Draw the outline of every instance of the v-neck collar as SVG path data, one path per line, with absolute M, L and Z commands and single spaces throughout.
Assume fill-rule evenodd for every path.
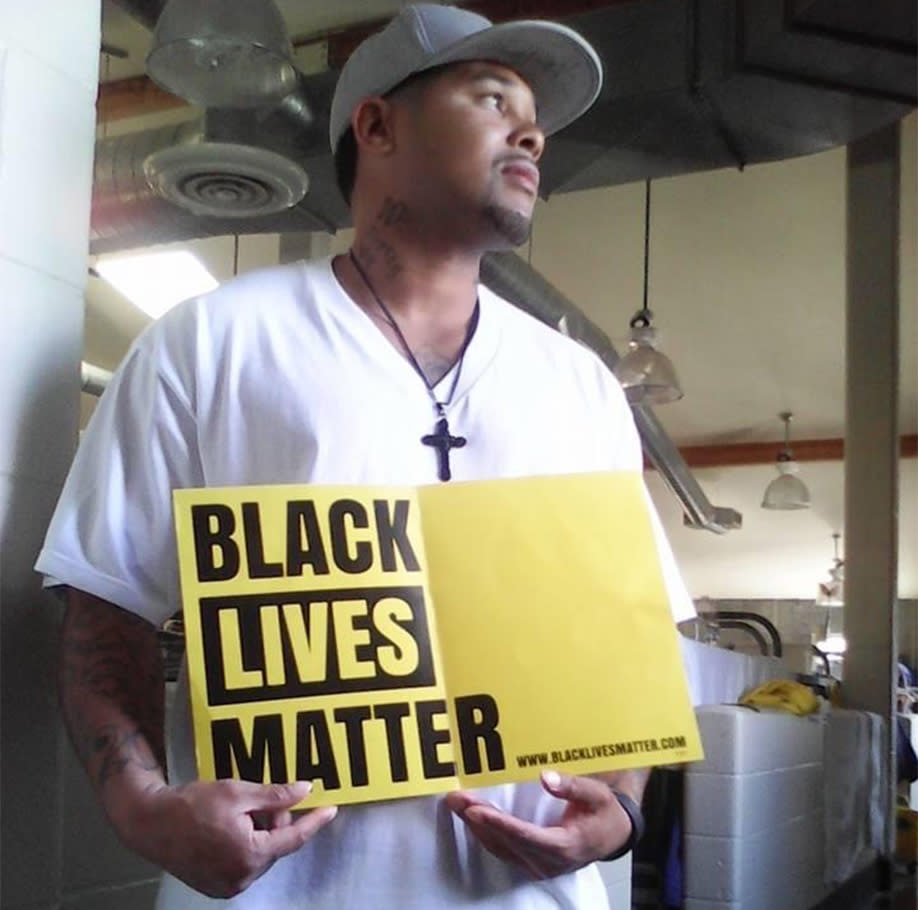
M 334 289 L 334 314 L 353 334 L 365 351 L 383 367 L 392 378 L 411 391 L 429 401 L 428 391 L 409 360 L 397 349 L 365 310 L 354 301 L 338 279 L 332 266 L 333 255 L 313 264 L 324 268 L 329 285 Z M 490 292 L 478 283 L 479 317 L 477 326 L 465 352 L 461 373 L 449 409 L 454 408 L 468 392 L 487 368 L 497 352 L 500 335 L 500 321 Z M 458 361 L 433 387 L 432 391 L 438 398 L 449 391 L 458 365 Z

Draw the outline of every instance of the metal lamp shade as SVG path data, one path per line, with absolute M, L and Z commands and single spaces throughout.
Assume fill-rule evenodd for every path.
M 830 576 L 828 581 L 818 585 L 815 603 L 820 606 L 833 607 L 842 606 L 844 602 L 844 583 L 843 579 L 835 577 L 835 573 L 830 570 Z
M 192 103 L 208 107 L 252 107 L 279 100 L 293 90 L 297 81 L 297 72 L 291 61 L 292 49 L 282 17 L 271 0 L 170 0 L 160 16 L 154 36 L 153 48 L 147 58 L 147 73 L 160 86 Z
M 789 460 L 779 460 L 777 464 L 779 476 L 770 482 L 765 491 L 762 502 L 762 508 L 776 510 L 794 510 L 811 508 L 810 494 L 806 486 L 796 475 L 798 469 L 796 462 Z
M 656 348 L 656 338 L 653 326 L 639 326 L 632 327 L 632 337 L 629 343 L 629 351 L 615 367 L 615 374 L 625 392 L 629 404 L 634 405 L 667 403 L 681 399 L 684 395 L 671 360 Z
M 821 606 L 842 606 L 844 602 L 844 581 L 845 577 L 844 560 L 838 557 L 838 543 L 841 535 L 834 532 L 833 537 L 835 554 L 833 564 L 828 573 L 828 581 L 819 583 L 815 603 Z
M 631 334 L 628 353 L 619 361 L 614 370 L 631 406 L 663 404 L 679 400 L 684 396 L 671 361 L 657 349 L 656 331 L 652 324 L 652 313 L 648 308 L 649 284 L 651 182 L 648 178 L 645 182 L 643 303 L 641 309 L 630 320 Z

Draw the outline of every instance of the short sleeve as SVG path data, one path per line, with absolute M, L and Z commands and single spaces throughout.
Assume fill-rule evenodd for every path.
M 35 566 L 46 577 L 96 595 L 161 625 L 180 605 L 171 490 L 203 485 L 195 422 L 188 390 L 164 379 L 162 333 L 149 332 L 134 345 L 102 397 L 80 444 Z

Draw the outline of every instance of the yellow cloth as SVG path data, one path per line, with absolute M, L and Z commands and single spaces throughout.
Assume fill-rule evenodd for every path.
M 739 700 L 739 704 L 754 707 L 766 707 L 786 711 L 800 716 L 818 712 L 820 708 L 820 699 L 811 688 L 801 683 L 785 679 L 774 679 L 764 683 L 744 694 Z

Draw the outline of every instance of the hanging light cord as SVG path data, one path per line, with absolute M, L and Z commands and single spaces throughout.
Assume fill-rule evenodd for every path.
M 651 324 L 652 313 L 648 310 L 649 262 L 650 211 L 650 179 L 645 181 L 645 214 L 644 237 L 643 300 L 642 308 L 631 320 L 629 324 L 632 329 L 638 326 L 646 328 Z
M 780 419 L 784 422 L 784 444 L 783 449 L 778 453 L 777 462 L 788 462 L 793 461 L 793 454 L 790 445 L 790 423 L 793 416 L 792 412 L 784 411 L 779 414 Z

